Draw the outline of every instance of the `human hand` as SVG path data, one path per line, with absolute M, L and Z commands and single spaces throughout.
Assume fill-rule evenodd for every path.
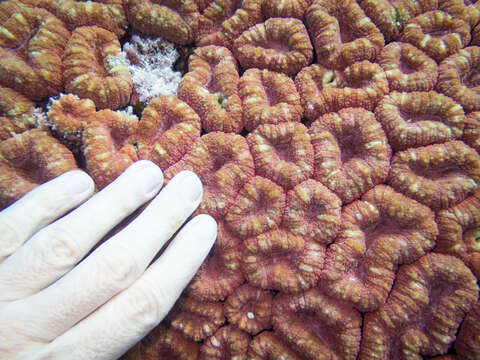
M 199 205 L 202 197 L 202 185 L 197 176 L 187 170 L 176 175 L 138 217 L 81 261 L 84 256 L 119 222 L 157 194 L 163 183 L 162 171 L 150 161 L 138 161 L 127 169 L 118 179 L 78 207 L 93 194 L 94 187 L 92 179 L 82 171 L 70 171 L 35 189 L 0 213 L 0 359 L 113 359 L 119 357 L 152 329 L 165 317 L 208 253 L 216 237 L 216 223 L 209 215 L 200 215 L 189 221 L 159 258 L 148 266 L 157 253 Z M 77 208 L 60 219 L 56 219 L 77 206 Z

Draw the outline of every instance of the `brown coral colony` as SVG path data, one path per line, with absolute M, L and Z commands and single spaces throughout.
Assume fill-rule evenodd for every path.
M 125 359 L 293 359 L 417 359 L 424 358 L 480 359 L 480 306 L 478 301 L 480 262 L 480 1 L 375 0 L 101 0 L 95 1 L 9 0 L 0 2 L 0 208 L 4 208 L 36 186 L 70 169 L 81 168 L 91 174 L 98 190 L 109 184 L 137 159 L 148 159 L 161 166 L 167 182 L 182 169 L 196 171 L 204 186 L 203 199 L 196 213 L 208 213 L 216 219 L 219 231 L 214 248 L 165 320 L 125 355 Z M 171 41 L 188 56 L 178 62 L 184 70 L 176 94 L 157 96 L 140 108 L 130 63 L 141 62 L 133 46 L 125 58 L 121 46 L 135 34 Z

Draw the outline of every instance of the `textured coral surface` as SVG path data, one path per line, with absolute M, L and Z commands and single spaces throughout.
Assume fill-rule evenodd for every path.
M 166 182 L 183 169 L 195 171 L 204 184 L 203 200 L 195 214 L 208 213 L 218 221 L 217 243 L 170 313 L 156 328 L 125 355 L 125 359 L 245 360 L 356 359 L 365 360 L 480 359 L 480 306 L 478 301 L 480 262 L 480 0 L 98 0 L 94 1 L 0 0 L 0 209 L 10 204 L 35 186 L 77 166 L 92 175 L 98 191 L 110 183 L 132 162 L 147 158 L 162 167 Z

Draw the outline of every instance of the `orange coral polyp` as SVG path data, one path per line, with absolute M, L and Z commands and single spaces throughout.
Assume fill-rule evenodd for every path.
M 480 192 L 478 189 L 474 194 L 458 204 L 448 209 L 437 212 L 436 220 L 439 228 L 439 234 L 436 247 L 434 252 L 444 253 L 454 255 L 462 259 L 466 265 L 470 267 L 475 276 L 480 277 L 480 247 L 478 241 L 480 234 Z
M 287 122 L 274 125 L 269 124 L 261 125 L 254 131 L 247 136 L 247 138 L 254 161 L 256 172 L 257 174 L 273 181 L 287 190 L 305 180 L 311 176 L 313 172 L 313 149 L 307 129 L 303 124 L 291 122 Z
M 83 130 L 83 152 L 85 157 L 87 170 L 94 180 L 97 188 L 101 189 L 110 183 L 115 179 L 128 167 L 134 162 L 138 160 L 138 154 L 130 138 L 135 133 L 138 122 L 136 118 L 123 113 L 117 113 L 110 110 L 102 110 L 97 112 L 94 118 L 88 126 Z
M 186 337 L 196 341 L 202 340 L 214 334 L 219 327 L 224 324 L 225 320 L 222 304 L 217 302 L 203 302 L 187 297 L 183 297 L 178 301 L 171 317 L 171 324 L 172 328 L 183 333 Z
M 313 50 L 308 33 L 304 25 L 300 20 L 292 18 L 271 18 L 262 23 L 258 24 L 250 28 L 241 34 L 234 42 L 233 49 L 235 56 L 244 68 L 252 68 L 267 69 L 273 71 L 284 73 L 288 75 L 294 75 L 311 62 L 313 57 Z
M 460 104 L 461 104 L 466 112 L 480 110 L 480 91 L 478 87 L 479 79 L 478 74 L 480 70 L 480 46 L 472 46 L 461 50 L 457 53 L 447 58 L 441 62 L 438 69 L 439 75 L 437 85 L 437 90 L 452 98 Z
M 174 96 L 161 96 L 152 100 L 144 110 L 133 140 L 138 150 L 139 158 L 154 161 L 163 171 L 178 161 L 187 153 L 195 142 L 200 136 L 201 125 L 199 116 L 188 105 Z
M 239 245 L 225 250 L 218 242 L 214 249 L 199 269 L 196 275 L 190 284 L 187 291 L 191 297 L 201 301 L 214 301 L 223 300 L 229 295 L 239 286 L 244 282 L 244 277 L 240 269 L 241 265 L 241 258 Z M 222 230 L 219 230 L 218 241 L 222 243 Z
M 449 142 L 411 149 L 396 153 L 392 160 L 388 183 L 399 192 L 424 204 L 435 210 L 446 209 L 462 201 L 476 190 L 480 181 L 480 156 L 471 148 L 460 141 L 449 141 Z
M 125 0 L 125 6 L 128 19 L 133 28 L 146 35 L 161 37 L 169 41 L 183 45 L 193 42 L 194 36 L 191 26 L 192 21 L 198 16 L 197 6 L 194 1 L 189 0 L 185 1 L 174 0 L 170 1 L 150 0 Z
M 276 228 L 280 225 L 282 216 L 285 208 L 285 194 L 283 189 L 269 180 L 259 176 L 256 176 L 246 183 L 240 191 L 233 204 L 229 209 L 225 217 L 225 222 L 228 228 L 237 236 L 242 239 L 256 236 L 262 233 Z
M 0 85 L 8 87 L 25 95 L 31 99 L 39 101 L 50 95 L 55 95 L 62 91 L 63 87 L 62 66 L 62 56 L 70 34 L 64 24 L 50 13 L 44 9 L 22 6 L 15 1 L 4 1 L 0 5 Z
M 226 47 L 231 50 L 234 42 L 243 32 L 252 26 L 263 21 L 262 8 L 263 0 L 242 0 L 241 2 L 234 0 L 216 0 L 214 1 L 208 1 L 209 5 L 205 8 L 194 25 L 196 41 L 197 46 L 216 45 Z M 199 11 L 203 7 L 199 3 Z
M 374 61 L 377 55 L 384 46 L 384 38 L 378 29 L 365 14 L 356 1 L 352 0 L 345 0 L 340 2 L 328 0 L 316 0 L 306 13 L 306 22 L 311 34 L 317 57 L 317 61 L 321 64 L 329 68 L 343 69 L 348 66 L 356 62 L 364 60 Z
M 246 284 L 237 288 L 227 299 L 224 306 L 225 315 L 229 322 L 252 335 L 256 334 L 263 330 L 270 328 L 272 319 L 272 303 L 273 295 L 268 291 L 259 289 L 248 284 Z
M 224 217 L 226 212 L 234 200 L 238 192 L 248 180 L 254 176 L 254 167 L 253 160 L 246 141 L 243 137 L 233 134 L 227 134 L 219 132 L 213 132 L 203 136 L 193 145 L 191 150 L 176 164 L 168 168 L 165 172 L 165 179 L 170 180 L 174 175 L 182 170 L 190 170 L 195 172 L 199 177 L 203 184 L 203 198 L 198 211 L 207 213 L 219 220 Z
M 382 124 L 391 145 L 396 150 L 404 150 L 410 148 L 428 145 L 436 143 L 441 143 L 462 137 L 464 127 L 466 121 L 462 107 L 450 98 L 434 91 L 428 92 L 414 92 L 406 93 L 392 92 L 388 95 L 384 97 L 377 107 L 375 113 L 378 121 Z
M 342 215 L 342 230 L 332 245 L 327 249 L 324 266 L 321 276 L 323 284 L 331 296 L 348 302 L 361 311 L 372 311 L 383 305 L 390 291 L 395 278 L 397 268 L 400 264 L 411 263 L 433 248 L 438 231 L 434 219 L 434 213 L 425 206 L 398 193 L 388 186 L 378 185 L 367 193 L 359 200 L 343 208 Z
M 466 117 L 464 130 L 462 140 L 477 151 L 477 153 L 480 153 L 480 112 L 476 111 L 478 112 L 473 112 L 469 113 Z
M 305 115 L 309 120 L 314 121 L 320 116 L 327 113 L 334 112 L 350 107 L 361 107 L 367 110 L 373 110 L 381 99 L 389 90 L 387 78 L 383 70 L 378 64 L 367 61 L 360 61 L 348 67 L 342 72 L 330 70 L 326 68 L 316 64 L 310 66 L 302 69 L 296 77 L 295 81 L 301 100 Z
M 59 136 L 64 139 L 73 140 L 78 143 L 81 141 L 82 133 L 84 129 L 89 123 L 93 121 L 96 114 L 95 104 L 89 99 L 80 99 L 76 96 L 72 94 L 62 95 L 57 99 L 51 100 L 50 106 L 47 115 L 53 131 Z
M 242 360 L 246 360 L 250 337 L 244 332 L 232 325 L 228 325 L 222 327 L 215 332 L 217 333 L 206 339 L 200 349 L 200 353 L 199 360 L 216 360 L 214 359 L 222 360 L 226 358 Z
M 462 261 L 452 256 L 430 253 L 425 255 L 415 262 L 401 267 L 395 281 L 393 289 L 385 305 L 375 312 L 366 314 L 364 322 L 362 344 L 359 360 L 375 359 L 401 358 L 399 354 L 410 354 L 411 358 L 419 359 L 423 356 L 432 356 L 446 353 L 448 349 L 455 339 L 456 332 L 464 316 L 471 308 L 478 296 L 478 288 L 475 278 Z
M 274 330 L 285 343 L 299 354 L 299 358 L 311 360 L 318 359 L 334 359 L 355 360 L 359 351 L 360 345 L 362 319 L 360 313 L 348 305 L 325 295 L 318 287 L 310 290 L 296 294 L 279 294 L 274 298 L 273 313 L 273 320 Z
M 341 200 L 332 192 L 326 187 L 319 182 L 309 179 L 297 185 L 287 193 L 287 202 L 286 209 L 283 220 L 283 224 L 290 232 L 307 237 L 324 245 L 330 243 L 336 236 L 340 230 L 341 222 L 340 214 L 341 212 Z
M 400 39 L 405 42 L 413 44 L 438 62 L 455 53 L 464 47 L 468 45 L 471 39 L 470 26 L 465 22 L 459 19 L 453 18 L 447 13 L 439 10 L 424 13 L 410 20 L 403 30 Z
M 178 89 L 178 97 L 187 103 L 200 116 L 204 130 L 208 132 L 217 131 L 240 133 L 243 127 L 242 112 L 242 104 L 238 90 L 239 78 L 236 61 L 232 54 L 227 48 L 216 46 L 206 46 L 195 50 L 189 59 L 189 71 L 180 81 Z
M 420 50 L 411 44 L 399 42 L 392 42 L 383 48 L 377 60 L 380 65 L 384 70 L 389 83 L 390 90 L 405 91 L 428 91 L 433 90 L 437 82 L 438 70 L 436 62 Z
M 248 131 L 252 131 L 260 125 L 265 124 L 276 124 L 284 122 L 300 122 L 303 112 L 298 93 L 293 80 L 284 74 L 265 70 L 253 69 L 249 69 L 241 76 L 239 84 L 239 94 L 243 103 L 243 116 L 245 127 Z
M 280 339 L 276 336 L 274 332 L 270 331 L 265 331 L 254 337 L 250 344 L 248 354 L 248 358 L 251 360 L 264 360 L 275 359 L 283 357 L 287 360 L 300 360 L 301 358 Z
M 120 44 L 115 34 L 99 27 L 91 26 L 76 28 L 66 46 L 63 59 L 65 86 L 66 91 L 75 94 L 81 98 L 87 98 L 92 100 L 98 109 L 108 108 L 114 110 L 124 106 L 128 104 L 133 87 L 133 83 L 128 68 L 121 58 L 121 49 Z
M 67 171 L 77 168 L 76 162 L 71 152 L 56 139 L 52 137 L 45 132 L 38 129 L 33 129 L 14 136 L 0 142 L 0 209 L 2 209 L 15 201 L 33 188 Z
M 123 7 L 123 0 L 117 0 L 79 1 L 69 0 L 18 0 L 24 3 L 44 8 L 52 13 L 66 24 L 71 31 L 80 26 L 98 26 L 113 32 L 120 38 L 124 35 L 128 25 L 125 13 Z
M 262 12 L 266 19 L 267 18 L 279 17 L 286 18 L 297 18 L 302 20 L 307 9 L 311 4 L 314 0 L 272 0 L 268 1 L 262 1 Z
M 34 112 L 35 104 L 26 97 L 11 89 L 0 86 L 0 141 L 8 138 L 16 134 L 21 133 L 36 126 L 36 122 Z
M 455 343 L 455 349 L 459 356 L 467 360 L 474 360 L 480 358 L 480 343 L 478 340 L 480 337 L 480 301 L 476 301 L 478 302 L 474 305 L 465 318 L 463 323 L 461 327 Z
M 288 293 L 294 293 L 311 288 L 316 285 L 323 263 L 325 247 L 310 239 L 290 233 L 283 229 L 276 229 L 261 234 L 244 241 L 244 249 L 242 261 L 242 269 L 247 280 L 252 284 L 263 289 L 270 289 Z
M 313 123 L 309 131 L 314 151 L 314 164 L 315 168 L 314 177 L 341 198 L 344 203 L 351 202 L 376 185 L 385 181 L 389 170 L 391 150 L 384 132 L 379 122 L 376 121 L 374 114 L 361 108 L 348 108 L 335 113 L 326 114 Z

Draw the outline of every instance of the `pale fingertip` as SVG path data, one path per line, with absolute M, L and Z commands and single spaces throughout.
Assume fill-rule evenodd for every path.
M 203 241 L 203 244 L 209 251 L 215 242 L 217 235 L 218 228 L 217 223 L 214 218 L 207 214 L 200 214 L 191 220 L 189 223 L 196 228 L 194 229 L 200 233 Z
M 147 194 L 152 196 L 157 193 L 163 184 L 163 172 L 157 165 L 152 162 L 148 160 L 139 160 L 126 169 L 122 175 L 123 176 L 128 176 L 133 175 L 139 178 L 138 181 L 142 183 L 143 187 Z
M 203 192 L 203 186 L 201 181 L 197 175 L 193 172 L 188 170 L 184 170 L 177 174 L 171 181 L 173 183 L 181 187 L 182 191 L 180 195 L 185 201 L 192 202 L 198 202 L 202 198 Z
M 61 175 L 59 178 L 66 190 L 70 193 L 78 195 L 90 195 L 93 193 L 95 185 L 93 180 L 88 174 L 81 170 L 71 170 Z

